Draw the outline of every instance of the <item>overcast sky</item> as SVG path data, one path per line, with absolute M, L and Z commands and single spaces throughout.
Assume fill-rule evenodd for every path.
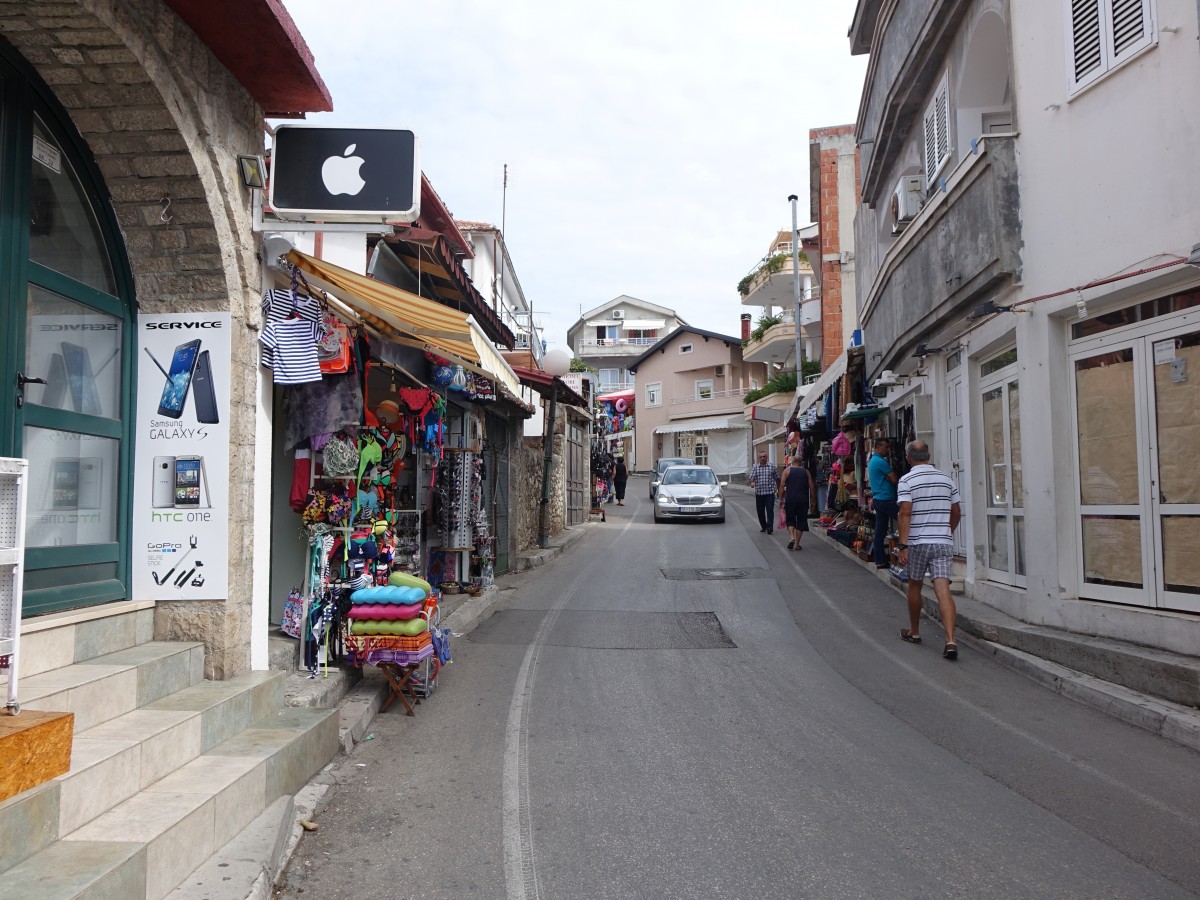
M 566 331 L 582 312 L 626 294 L 673 309 L 693 326 L 738 335 L 741 306 L 735 285 L 764 256 L 777 230 L 790 228 L 789 193 L 800 195 L 799 222 L 808 224 L 808 130 L 855 121 L 867 57 L 850 57 L 846 35 L 855 4 L 814 0 L 749 0 L 742 4 L 668 0 L 613 0 L 606 5 L 525 0 L 400 3 L 375 0 L 285 0 L 333 97 L 334 113 L 309 117 L 316 123 L 413 129 L 421 143 L 421 167 L 456 218 L 501 224 L 503 167 L 510 167 L 504 235 L 526 297 L 545 324 L 548 344 L 565 348 Z

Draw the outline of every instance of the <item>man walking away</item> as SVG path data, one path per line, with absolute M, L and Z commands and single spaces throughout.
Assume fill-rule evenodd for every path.
M 943 657 L 949 660 L 957 659 L 955 636 L 956 607 L 949 589 L 953 551 L 953 532 L 961 518 L 960 497 L 954 481 L 929 463 L 931 453 L 923 441 L 912 441 L 906 445 L 906 457 L 912 468 L 898 483 L 900 564 L 907 566 L 907 599 L 910 627 L 901 630 L 902 640 L 920 644 L 921 593 L 926 571 L 931 575 L 946 635 Z
M 784 470 L 779 486 L 779 497 L 783 507 L 790 538 L 787 546 L 789 550 L 800 550 L 802 534 L 809 530 L 807 518 L 810 506 L 815 500 L 815 485 L 811 474 L 807 468 L 803 467 L 801 459 L 797 453 L 791 458 L 789 466 Z
M 874 452 L 868 463 L 868 475 L 875 513 L 875 524 L 873 546 L 873 557 L 876 568 L 889 568 L 885 545 L 886 536 L 898 511 L 896 485 L 898 478 L 887 458 L 890 444 L 887 438 L 879 438 L 874 441 Z
M 749 480 L 755 494 L 757 516 L 760 524 L 760 533 L 773 534 L 773 525 L 774 505 L 780 476 L 777 467 L 768 463 L 768 452 L 760 451 L 758 455 L 758 461 L 752 468 L 749 475 Z

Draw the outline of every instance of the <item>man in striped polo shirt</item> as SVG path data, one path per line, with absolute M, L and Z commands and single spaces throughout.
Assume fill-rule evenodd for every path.
M 908 569 L 907 600 L 911 627 L 901 630 L 902 639 L 911 643 L 921 643 L 920 629 L 921 595 L 926 571 L 931 575 L 946 635 L 943 657 L 950 660 L 958 659 L 955 638 L 956 606 L 949 589 L 953 551 L 953 532 L 961 518 L 960 497 L 954 481 L 931 465 L 929 446 L 920 440 L 906 444 L 906 457 L 912 468 L 898 483 L 898 502 L 899 562 Z

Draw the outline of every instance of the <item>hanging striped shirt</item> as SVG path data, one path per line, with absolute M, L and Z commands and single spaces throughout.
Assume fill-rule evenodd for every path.
M 271 350 L 273 355 L 273 380 L 276 385 L 293 385 L 323 380 L 317 353 L 317 343 L 320 327 L 318 323 L 301 318 L 269 323 L 258 338 L 264 347 Z
M 958 490 L 952 479 L 929 464 L 918 464 L 899 480 L 897 499 L 900 504 L 911 503 L 911 517 L 907 540 L 908 545 L 927 544 L 953 544 L 953 538 L 950 526 L 950 514 L 952 505 L 961 502 Z
M 272 323 L 285 321 L 294 313 L 301 319 L 319 323 L 321 319 L 321 311 L 318 301 L 310 297 L 302 295 L 293 295 L 292 290 L 272 289 L 264 292 L 262 297 L 261 306 L 264 323 L 264 328 Z M 274 350 L 265 345 L 260 348 L 260 364 L 267 367 L 274 367 Z

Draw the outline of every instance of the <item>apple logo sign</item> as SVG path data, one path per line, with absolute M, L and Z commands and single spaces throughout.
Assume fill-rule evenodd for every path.
M 366 183 L 359 173 L 365 161 L 361 156 L 351 156 L 357 145 L 353 143 L 347 147 L 342 156 L 331 156 L 324 161 L 321 170 L 322 180 L 327 191 L 332 195 L 346 194 L 353 196 L 358 194 Z

